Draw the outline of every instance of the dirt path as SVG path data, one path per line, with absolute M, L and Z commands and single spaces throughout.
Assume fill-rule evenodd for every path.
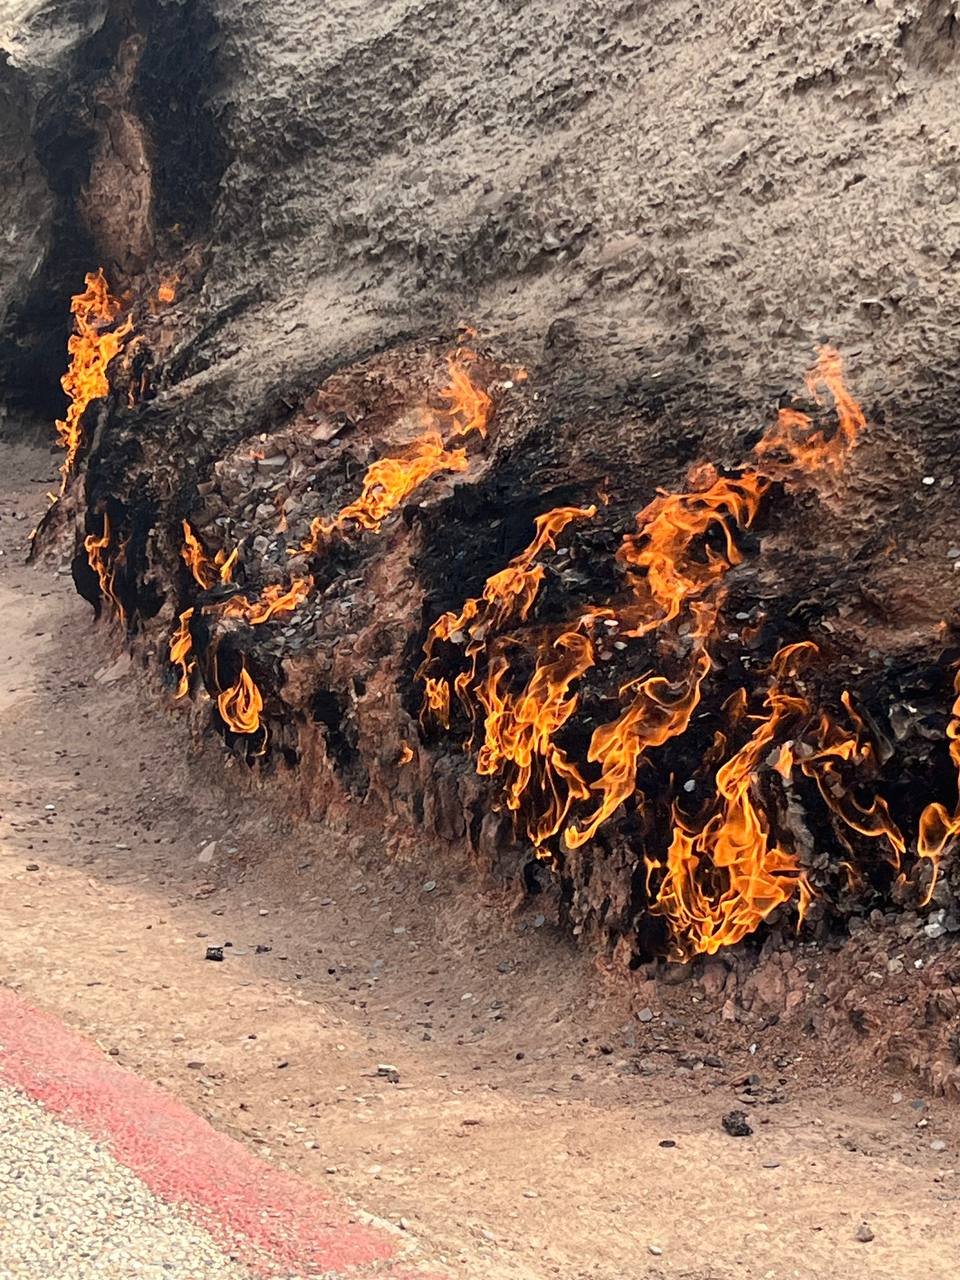
M 425 1258 L 471 1280 L 595 1280 L 865 1277 L 948 1280 L 960 1248 L 960 1148 L 956 1115 L 893 1081 L 845 1088 L 809 1042 L 785 1057 L 782 1042 L 722 1043 L 722 1066 L 703 1066 L 718 1030 L 692 1004 L 671 1026 L 638 1023 L 562 939 L 481 899 L 461 868 L 359 864 L 348 833 L 298 826 L 226 766 L 215 742 L 200 750 L 116 653 L 116 641 L 74 594 L 68 575 L 23 567 L 22 549 L 55 465 L 48 454 L 4 447 L 0 521 L 0 717 L 0 980 L 97 1039 L 123 1064 L 162 1084 L 220 1129 L 420 1238 Z M 731 1139 L 719 1124 L 751 1071 L 784 1100 L 751 1107 L 752 1138 Z M 226 945 L 223 964 L 205 960 L 206 947 Z M 875 1236 L 868 1244 L 855 1239 L 864 1220 Z

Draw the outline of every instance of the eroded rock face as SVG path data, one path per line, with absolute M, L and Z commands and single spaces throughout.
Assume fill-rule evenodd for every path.
M 45 341 L 36 331 L 38 325 L 51 324 L 60 363 L 67 330 L 63 314 L 63 296 L 44 298 L 46 268 L 55 241 L 57 220 L 62 216 L 63 196 L 42 155 L 42 136 L 47 125 L 50 99 L 70 98 L 76 72 L 77 51 L 103 21 L 107 4 L 94 2 L 63 5 L 24 0 L 6 5 L 0 19 L 0 167 L 5 175 L 0 196 L 0 221 L 4 229 L 0 242 L 0 365 L 5 371 L 6 399 L 29 398 L 27 384 L 40 370 L 56 384 L 56 365 L 45 366 L 42 353 Z M 23 319 L 31 301 L 38 311 L 37 323 Z

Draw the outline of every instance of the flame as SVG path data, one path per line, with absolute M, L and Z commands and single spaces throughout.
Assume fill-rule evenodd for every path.
M 448 358 L 449 385 L 439 394 L 449 403 L 447 412 L 456 435 L 465 436 L 475 431 L 485 438 L 493 409 L 492 399 L 486 391 L 473 383 L 464 364 L 477 360 L 476 352 L 461 348 Z
M 813 892 L 793 853 L 779 846 L 773 838 L 770 821 L 757 793 L 760 767 L 786 726 L 809 710 L 807 700 L 782 690 L 791 673 L 791 664 L 816 652 L 816 646 L 804 643 L 781 648 L 771 665 L 771 683 L 764 702 L 770 714 L 751 718 L 758 722 L 748 741 L 719 768 L 716 775 L 717 804 L 714 813 L 700 829 L 693 827 L 673 802 L 674 831 L 664 864 L 652 857 L 645 858 L 651 912 L 670 921 L 675 958 L 715 953 L 720 947 L 737 943 L 753 931 L 775 908 L 799 893 L 801 921 Z
M 233 570 L 238 559 L 239 551 L 235 547 L 228 555 L 223 549 L 219 550 L 211 561 L 188 522 L 185 518 L 182 522 L 184 542 L 181 552 L 182 557 L 198 585 L 205 590 L 211 588 L 218 582 L 226 584 L 231 582 Z
M 795 768 L 814 781 L 830 811 L 848 827 L 870 838 L 885 838 L 891 848 L 891 863 L 897 871 L 906 845 L 883 797 L 875 796 L 868 806 L 860 803 L 844 783 L 840 768 L 847 763 L 869 773 L 876 772 L 876 754 L 865 724 L 846 691 L 840 699 L 854 727 L 851 734 L 824 710 L 814 722 L 814 709 L 808 698 L 783 689 L 818 652 L 816 644 L 804 642 L 783 647 L 771 663 L 771 683 L 766 696 L 767 715 L 753 718 L 756 726 L 749 740 L 716 773 L 717 806 L 705 825 L 697 831 L 673 803 L 674 829 L 665 864 L 646 858 L 652 912 L 670 920 L 675 955 L 682 959 L 698 953 L 712 953 L 745 937 L 776 907 L 799 895 L 799 920 L 804 919 L 813 891 L 794 854 L 773 842 L 770 823 L 761 796 L 760 777 L 765 766 L 789 784 Z M 729 703 L 735 723 L 742 722 L 748 694 L 743 690 Z M 815 745 L 804 742 L 813 723 Z M 664 874 L 655 893 L 653 887 L 660 872 Z M 770 752 L 779 739 L 780 744 L 773 759 Z M 852 883 L 852 869 L 847 867 L 848 883 Z
M 595 729 L 586 758 L 601 767 L 600 777 L 588 790 L 600 799 L 594 813 L 582 823 L 569 826 L 565 832 L 565 841 L 570 848 L 578 848 L 593 838 L 602 824 L 628 799 L 635 794 L 638 765 L 644 753 L 685 732 L 700 700 L 702 686 L 713 665 L 706 649 L 701 648 L 687 677 L 674 685 L 661 676 L 652 676 L 632 682 L 621 689 L 621 697 L 633 692 L 633 699 L 617 719 Z
M 954 683 L 955 700 L 951 710 L 951 717 L 947 727 L 950 758 L 958 773 L 958 799 L 952 815 L 944 804 L 932 801 L 924 809 L 920 818 L 918 840 L 918 852 L 920 857 L 929 861 L 931 865 L 931 880 L 922 902 L 925 907 L 932 899 L 939 875 L 940 864 L 945 853 L 960 836 L 960 665 L 958 665 Z
M 805 414 L 786 408 L 781 409 L 776 423 L 756 446 L 757 458 L 769 460 L 766 464 L 771 474 L 783 479 L 793 468 L 803 472 L 839 470 L 866 425 L 866 418 L 860 406 L 846 387 L 843 376 L 842 358 L 835 348 L 827 346 L 821 348 L 816 366 L 808 373 L 805 380 L 807 391 L 820 403 L 819 389 L 824 387 L 833 401 L 838 420 L 837 428 L 829 440 L 822 431 L 812 429 L 811 420 Z M 775 463 L 771 456 L 779 452 L 787 457 L 786 467 Z
M 405 739 L 401 743 L 401 749 L 398 764 L 403 767 L 414 759 L 414 752 L 410 744 Z
M 891 815 L 886 801 L 877 795 L 867 807 L 861 804 L 842 779 L 842 765 L 851 763 L 861 772 L 876 772 L 875 752 L 863 720 L 855 708 L 849 692 L 845 690 L 840 698 L 854 726 L 853 735 L 842 729 L 825 711 L 821 712 L 817 736 L 819 745 L 811 752 L 788 751 L 791 763 L 796 763 L 807 777 L 814 779 L 827 806 L 851 829 L 869 838 L 885 838 L 892 849 L 890 860 L 894 869 L 899 871 L 901 857 L 907 847 L 904 837 Z
M 424 657 L 416 677 L 426 680 L 424 713 L 432 713 L 444 727 L 449 727 L 450 694 L 448 683 L 428 676 L 437 642 L 460 640 L 465 632 L 470 639 L 466 652 L 472 663 L 470 672 L 462 674 L 455 683 L 459 697 L 472 717 L 469 689 L 476 674 L 476 660 L 482 649 L 485 636 L 504 627 L 508 621 L 526 619 L 537 597 L 546 571 L 537 559 L 546 549 L 555 550 L 557 537 L 572 520 L 593 518 L 597 509 L 592 505 L 588 507 L 558 507 L 538 516 L 535 521 L 535 536 L 528 546 L 510 561 L 507 566 L 487 579 L 481 597 L 468 599 L 459 614 L 446 612 L 430 627 L 423 649 Z M 447 688 L 444 696 L 437 691 L 440 684 Z
M 427 677 L 424 683 L 424 706 L 444 728 L 449 728 L 450 722 L 450 686 L 446 680 Z
M 736 531 L 751 525 L 771 481 L 757 472 L 750 470 L 737 479 L 718 478 L 712 467 L 699 467 L 691 477 L 694 487 L 690 493 L 672 494 L 663 492 L 637 515 L 637 533 L 626 535 L 617 554 L 637 602 L 622 613 L 627 635 L 641 635 L 677 619 L 685 605 L 703 597 L 743 558 L 734 537 Z M 706 541 L 712 536 L 721 545 L 717 550 Z M 704 540 L 702 554 L 697 554 L 699 540 Z
M 197 662 L 192 655 L 192 638 L 190 630 L 190 622 L 194 614 L 194 608 L 190 607 L 179 615 L 178 627 L 171 640 L 169 648 L 169 659 L 171 663 L 180 667 L 181 673 L 175 698 L 180 699 L 189 693 L 191 674 Z
M 234 617 L 243 618 L 252 625 L 260 625 L 278 614 L 294 612 L 308 597 L 312 589 L 314 580 L 310 575 L 303 578 L 294 579 L 288 589 L 276 584 L 267 586 L 258 599 L 253 601 L 242 595 L 231 598 L 222 606 L 221 616 L 225 618 Z
M 678 617 L 686 604 L 706 596 L 742 558 L 734 534 L 751 526 L 774 480 L 798 480 L 825 470 L 838 470 L 866 424 L 864 414 L 843 383 L 842 358 L 833 347 L 823 347 L 805 382 L 814 396 L 824 386 L 833 398 L 839 424 L 829 441 L 822 430 L 813 430 L 809 416 L 784 408 L 754 449 L 756 462 L 741 469 L 739 477 L 720 477 L 710 464 L 700 464 L 690 473 L 690 492 L 674 494 L 663 491 L 637 515 L 637 533 L 625 536 L 617 557 L 637 598 L 636 607 L 623 615 L 629 634 L 638 635 L 661 627 Z
M 318 517 L 313 520 L 308 538 L 301 544 L 300 551 L 311 554 L 316 552 L 322 541 L 336 530 L 352 522 L 367 531 L 377 532 L 388 515 L 425 481 L 440 472 L 463 472 L 468 466 L 466 451 L 461 448 L 448 450 L 436 430 L 430 430 L 410 443 L 400 454 L 378 459 L 368 467 L 362 483 L 360 495 L 331 519 Z
M 575 800 L 584 800 L 590 795 L 575 765 L 553 740 L 578 707 L 579 697 L 570 687 L 595 663 L 592 639 L 571 629 L 541 647 L 534 671 L 520 695 L 511 695 L 502 688 L 510 665 L 503 650 L 492 661 L 486 678 L 476 692 L 485 713 L 484 740 L 477 757 L 477 772 L 482 775 L 506 774 L 505 794 L 507 807 L 518 815 L 525 805 L 524 830 L 536 850 L 561 829 Z
M 446 412 L 451 424 L 451 434 L 445 442 L 436 426 L 432 425 L 398 454 L 378 459 L 369 466 L 362 482 L 360 495 L 332 518 L 316 517 L 311 524 L 309 535 L 297 550 L 309 554 L 316 553 L 323 540 L 352 523 L 369 532 L 378 532 L 384 520 L 421 485 L 440 472 L 464 472 L 469 464 L 465 448 L 449 448 L 452 438 L 462 438 L 475 432 L 485 439 L 493 407 L 490 395 L 472 381 L 464 365 L 477 359 L 472 351 L 460 349 L 448 358 L 449 384 L 440 395 L 450 404 Z
M 177 287 L 180 282 L 180 276 L 179 272 L 174 272 L 173 274 L 162 279 L 156 294 L 157 302 L 164 305 L 168 305 L 175 300 L 177 292 Z
M 239 734 L 253 734 L 260 728 L 263 705 L 262 695 L 249 673 L 244 662 L 237 680 L 233 686 L 219 693 L 216 701 L 220 715 L 229 728 Z
M 105 397 L 109 393 L 108 367 L 122 349 L 126 338 L 134 326 L 130 315 L 121 324 L 117 322 L 123 310 L 123 303 L 111 294 L 102 268 L 85 276 L 85 291 L 73 296 L 71 303 L 75 331 L 68 339 L 69 367 L 60 382 L 70 401 L 65 419 L 55 422 L 59 439 L 67 453 L 61 468 L 61 495 L 64 491 L 78 454 L 84 440 L 82 421 L 86 409 L 93 400 Z
M 539 519 L 536 539 L 458 612 L 446 612 L 429 627 L 418 675 L 425 685 L 421 721 L 433 718 L 450 728 L 451 682 L 439 669 L 441 643 L 461 647 L 467 663 L 452 682 L 471 722 L 482 717 L 483 739 L 475 764 L 480 775 L 502 775 L 506 805 L 539 856 L 562 829 L 568 849 L 582 847 L 631 797 L 644 809 L 636 775 L 647 754 L 687 731 L 713 666 L 710 650 L 723 602 L 725 576 L 744 559 L 738 536 L 752 525 L 775 482 L 819 484 L 821 475 L 839 469 L 866 423 L 863 413 L 844 385 L 840 354 L 826 346 L 806 381 L 811 394 L 830 393 L 838 421 L 830 436 L 799 411 L 782 409 L 745 464 L 726 476 L 707 463 L 693 468 L 683 492 L 661 492 L 637 514 L 635 531 L 624 536 L 617 555 L 626 591 L 607 603 L 587 605 L 568 623 L 523 631 L 546 573 L 538 558 L 572 518 L 594 515 L 595 508 L 562 508 Z M 698 827 L 673 804 L 674 826 L 665 862 L 646 858 L 652 910 L 669 920 L 676 955 L 711 952 L 745 937 L 777 906 L 798 895 L 801 920 L 813 891 L 794 854 L 776 840 L 758 788 L 763 765 L 788 783 L 795 767 L 814 780 L 837 820 L 866 836 L 886 838 L 897 866 L 905 843 L 881 797 L 862 805 L 841 782 L 843 766 L 877 769 L 869 736 L 848 695 L 843 697 L 852 732 L 786 688 L 797 662 L 817 653 L 812 643 L 783 648 L 772 663 L 764 716 L 748 717 L 746 690 L 725 704 L 735 724 L 751 726 L 750 738 L 716 771 L 716 797 L 709 817 Z M 620 687 L 620 714 L 594 729 L 582 765 L 559 742 L 581 703 L 577 683 L 596 663 L 598 650 L 655 634 L 659 649 L 687 653 L 676 679 L 653 671 Z M 726 749 L 726 737 L 718 733 L 705 764 Z M 798 742 L 812 731 L 814 742 Z
M 106 510 L 103 514 L 102 534 L 99 538 L 92 534 L 85 536 L 84 545 L 90 567 L 97 576 L 102 597 L 109 601 L 121 623 L 125 621 L 125 611 L 115 591 L 114 585 L 117 563 L 111 564 L 106 554 L 111 544 L 111 530 L 109 516 Z M 115 559 L 119 561 L 124 553 L 121 546 Z

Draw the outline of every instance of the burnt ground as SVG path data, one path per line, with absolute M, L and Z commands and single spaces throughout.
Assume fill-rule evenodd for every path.
M 955 1112 L 902 1069 L 933 1024 L 925 975 L 950 956 L 897 932 L 904 918 L 871 921 L 843 952 L 780 945 L 747 975 L 728 967 L 674 967 L 668 981 L 605 985 L 590 960 L 535 912 L 483 894 L 468 866 L 413 849 L 400 861 L 337 826 L 293 819 L 276 785 L 258 784 L 211 738 L 191 744 L 104 622 L 96 626 L 63 570 L 56 575 L 23 565 L 24 538 L 45 500 L 56 460 L 45 451 L 10 448 L 0 507 L 2 631 L 0 713 L 6 747 L 0 803 L 0 979 L 95 1037 L 124 1064 L 167 1086 L 218 1126 L 419 1237 L 426 1257 L 465 1277 L 726 1280 L 735 1277 L 948 1277 L 957 1251 L 959 1131 Z M 746 1112 L 753 1136 L 731 1138 L 720 1119 L 734 1108 Z M 204 961 L 206 946 L 228 944 L 224 964 Z M 380 1063 L 397 1067 L 399 1083 L 376 1076 Z M 875 1236 L 868 1244 L 854 1238 L 864 1220 Z

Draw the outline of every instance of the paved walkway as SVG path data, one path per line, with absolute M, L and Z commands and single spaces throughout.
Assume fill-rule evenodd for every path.
M 0 987 L 0 1280 L 299 1280 L 308 1277 L 387 1277 L 391 1280 L 427 1280 L 411 1258 L 399 1263 L 407 1239 L 367 1221 L 314 1187 L 267 1165 L 157 1088 L 115 1065 L 88 1041 Z

